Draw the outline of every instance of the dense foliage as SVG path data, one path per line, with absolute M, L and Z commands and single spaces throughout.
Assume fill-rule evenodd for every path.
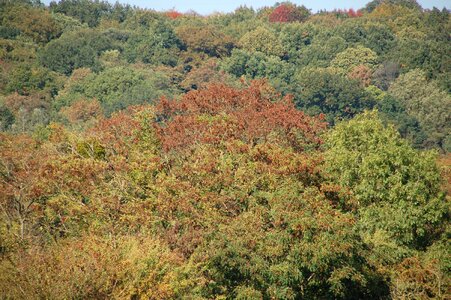
M 193 12 L 158 12 L 105 1 L 63 0 L 44 6 L 38 1 L 0 1 L 0 299 L 447 299 L 451 288 L 449 215 L 451 180 L 451 149 L 450 42 L 451 20 L 448 10 L 425 10 L 413 0 L 374 0 L 360 10 L 311 11 L 288 1 L 255 10 L 244 6 L 231 13 L 201 16 Z

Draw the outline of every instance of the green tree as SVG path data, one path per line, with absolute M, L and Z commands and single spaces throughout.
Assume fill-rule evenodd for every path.
M 275 56 L 267 56 L 260 52 L 249 52 L 239 49 L 233 49 L 231 56 L 223 60 L 220 67 L 225 71 L 237 77 L 244 76 L 251 79 L 260 78 L 268 78 L 272 85 L 282 92 L 288 91 L 289 84 L 292 80 L 295 70 L 293 66 L 286 62 Z
M 113 6 L 106 1 L 74 0 L 63 0 L 58 2 L 52 1 L 49 6 L 49 7 L 52 12 L 61 13 L 66 15 L 77 19 L 91 27 L 96 27 L 99 23 L 101 18 L 110 14 Z
M 451 72 L 451 66 L 447 63 L 451 47 L 445 38 L 438 40 L 430 40 L 428 36 L 431 33 L 422 33 L 420 37 L 416 37 L 414 34 L 406 33 L 406 35 L 399 38 L 398 45 L 389 54 L 392 60 L 401 64 L 408 70 L 417 69 L 421 69 L 425 71 L 425 76 L 430 79 L 435 79 L 439 80 L 441 88 L 449 92 L 451 89 L 451 82 L 447 74 Z M 444 32 L 449 29 L 443 28 Z
M 182 47 L 181 42 L 172 29 L 167 23 L 157 22 L 153 22 L 150 28 L 136 30 L 130 34 L 124 47 L 124 57 L 130 62 L 136 62 L 141 61 L 145 63 L 157 65 L 164 65 L 175 66 L 178 61 L 179 49 Z
M 115 111 L 124 109 L 131 105 L 137 105 L 147 103 L 151 103 L 164 95 L 169 96 L 175 92 L 170 85 L 171 81 L 163 72 L 148 72 L 140 71 L 125 67 L 114 67 L 105 70 L 98 74 L 87 72 L 81 69 L 79 74 L 75 74 L 73 84 L 68 85 L 56 99 L 55 108 L 57 110 L 64 106 L 69 106 L 81 99 L 97 99 L 100 103 L 106 115 L 110 115 Z
M 68 75 L 75 69 L 83 67 L 93 68 L 95 70 L 99 70 L 101 66 L 98 57 L 103 51 L 113 48 L 112 40 L 100 32 L 87 29 L 77 31 L 64 33 L 59 39 L 54 40 L 47 44 L 45 48 L 39 53 L 39 59 L 42 65 L 54 71 Z
M 416 0 L 373 0 L 366 4 L 365 8 L 368 12 L 372 12 L 375 9 L 380 5 L 383 4 L 389 4 L 403 6 L 410 8 L 421 9 L 421 7 Z
M 259 27 L 254 30 L 247 33 L 240 39 L 239 43 L 243 49 L 249 52 L 253 52 L 258 51 L 263 53 L 267 55 L 279 56 L 283 56 L 285 52 L 283 46 L 275 33 L 268 29 L 264 27 Z
M 286 53 L 287 60 L 291 62 L 296 63 L 298 58 L 300 57 L 300 51 L 304 49 L 312 43 L 313 35 L 311 31 L 313 30 L 311 27 L 304 24 L 298 23 L 289 23 L 284 25 L 281 29 L 279 37 L 280 41 L 284 48 Z
M 341 75 L 333 73 L 326 69 L 307 69 L 301 70 L 295 77 L 293 83 L 289 87 L 289 92 L 295 95 L 295 101 L 298 108 L 305 110 L 308 114 L 315 115 L 322 113 L 326 114 L 326 119 L 330 124 L 334 124 L 337 119 L 351 118 L 356 114 L 363 111 L 364 109 L 373 107 L 375 101 L 367 91 L 360 86 L 359 82 L 347 78 Z
M 396 37 L 392 29 L 387 24 L 379 22 L 374 22 L 359 18 L 348 19 L 334 28 L 334 36 L 342 37 L 349 45 L 356 47 L 360 45 L 368 48 L 380 55 L 386 54 L 388 52 L 394 47 L 396 46 Z
M 326 160 L 326 170 L 330 175 L 332 180 L 349 191 L 349 198 L 342 201 L 356 201 L 352 204 L 357 208 L 359 217 L 358 227 L 361 234 L 365 239 L 376 246 L 376 251 L 387 251 L 390 243 L 394 244 L 392 254 L 386 253 L 387 257 L 394 256 L 397 260 L 408 254 L 409 249 L 422 249 L 432 243 L 440 230 L 440 225 L 447 216 L 448 205 L 444 200 L 444 195 L 441 191 L 441 178 L 439 170 L 435 162 L 436 154 L 432 152 L 420 152 L 413 149 L 406 141 L 402 139 L 393 127 L 384 127 L 376 111 L 364 113 L 349 121 L 338 124 L 328 135 L 326 141 L 327 150 L 325 154 Z
M 13 92 L 19 93 L 21 95 L 28 95 L 36 91 L 47 91 L 51 96 L 55 96 L 60 88 L 62 84 L 62 80 L 58 74 L 47 69 L 42 67 L 32 67 L 34 66 L 20 64 L 9 76 L 5 91 L 10 93 Z
M 428 81 L 424 72 L 418 69 L 416 69 L 400 76 L 392 85 L 389 90 L 389 94 L 403 104 L 408 114 L 414 117 L 418 120 L 428 136 L 424 146 L 437 146 L 446 151 L 450 151 L 446 142 L 449 138 L 451 130 L 451 99 L 450 95 L 440 89 L 435 81 Z
M 11 128 L 11 127 L 15 120 L 15 118 L 11 111 L 5 106 L 1 103 L 0 104 L 0 131 L 5 131 Z
M 338 53 L 340 53 L 346 49 L 347 45 L 346 41 L 342 38 L 338 36 L 331 35 L 326 35 L 320 36 L 313 37 L 312 44 L 304 48 L 301 48 L 298 54 L 299 58 L 296 63 L 303 66 L 318 67 L 328 67 L 331 61 L 335 58 Z
M 354 68 L 361 65 L 365 66 L 371 69 L 374 69 L 378 61 L 378 57 L 376 53 L 370 49 L 362 46 L 358 46 L 355 48 L 348 48 L 339 54 L 332 60 L 330 65 L 332 69 L 337 71 L 340 74 L 348 74 Z
M 387 124 L 393 124 L 402 137 L 412 143 L 415 148 L 419 149 L 424 147 L 424 143 L 427 138 L 427 134 L 426 133 L 417 119 L 413 116 L 408 114 L 403 104 L 388 94 L 384 94 L 381 100 L 377 102 L 376 107 L 380 113 L 381 119 Z
M 71 17 L 61 13 L 54 13 L 51 15 L 54 21 L 60 26 L 63 33 L 68 31 L 79 30 L 83 28 L 87 28 L 87 24 L 82 24 L 78 19 Z

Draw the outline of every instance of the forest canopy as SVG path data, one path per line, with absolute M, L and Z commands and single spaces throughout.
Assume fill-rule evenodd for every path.
M 0 4 L 0 299 L 448 299 L 450 288 L 450 230 L 451 152 L 450 15 L 448 9 L 424 9 L 414 0 L 373 0 L 361 8 L 317 12 L 288 1 L 256 9 L 242 6 L 231 12 L 203 16 L 194 12 L 158 11 L 98 0 L 61 0 L 45 5 L 38 0 L 2 0 Z

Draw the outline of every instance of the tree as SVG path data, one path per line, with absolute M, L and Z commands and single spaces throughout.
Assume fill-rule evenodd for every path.
M 4 29 L 9 28 L 18 30 L 22 34 L 31 38 L 37 43 L 44 44 L 60 36 L 62 32 L 59 24 L 54 20 L 49 12 L 43 9 L 26 5 L 22 5 L 5 5 L 5 9 L 2 13 L 3 22 L 2 23 Z
M 386 61 L 386 62 L 381 63 L 374 72 L 373 75 L 373 81 L 375 85 L 379 88 L 384 91 L 387 91 L 390 86 L 395 79 L 399 76 L 400 72 L 400 65 L 395 62 L 390 61 Z
M 235 41 L 229 36 L 220 31 L 212 25 L 202 26 L 187 25 L 176 28 L 176 33 L 178 37 L 179 37 L 188 48 L 194 51 L 204 52 L 210 56 L 221 57 L 228 56 L 235 45 Z
M 71 106 L 67 107 L 63 107 L 61 110 L 61 114 L 72 124 L 76 125 L 77 124 L 82 124 L 90 121 L 94 121 L 104 115 L 103 114 L 102 109 L 99 102 L 95 100 L 91 101 L 81 99 L 80 101 L 74 102 Z
M 173 9 L 168 11 L 167 10 L 166 15 L 171 19 L 176 19 L 182 17 L 183 17 L 183 13 L 181 13 Z
M 449 139 L 451 119 L 451 97 L 445 92 L 440 89 L 435 81 L 428 81 L 423 71 L 416 69 L 400 76 L 392 85 L 389 90 L 389 94 L 402 103 L 405 107 L 407 113 L 418 120 L 428 136 L 425 146 L 437 146 L 446 151 L 450 150 L 446 144 L 446 140 Z
M 58 2 L 52 1 L 49 6 L 50 10 L 57 13 L 61 13 L 66 15 L 77 19 L 84 23 L 88 24 L 89 27 L 94 27 L 98 25 L 102 17 L 110 14 L 112 10 L 112 6 L 106 1 L 100 1 L 78 0 L 63 0 Z
M 334 29 L 335 35 L 342 37 L 345 41 L 354 47 L 361 46 L 366 47 L 377 53 L 377 55 L 384 55 L 396 46 L 396 38 L 392 29 L 386 24 L 379 22 L 364 21 L 360 19 L 354 20 L 347 20 Z
M 81 69 L 76 72 L 71 80 L 74 80 L 57 96 L 54 106 L 57 111 L 64 106 L 69 106 L 80 100 L 95 99 L 99 101 L 105 114 L 109 116 L 114 112 L 129 107 L 127 106 L 136 105 L 147 103 L 151 103 L 164 95 L 169 96 L 175 92 L 170 85 L 170 79 L 162 72 L 147 72 L 133 69 L 126 67 L 114 67 L 105 70 L 99 74 L 91 73 L 85 69 Z
M 4 98 L 4 104 L 14 116 L 15 122 L 10 126 L 13 132 L 20 133 L 32 132 L 37 127 L 48 124 L 49 118 L 50 96 L 42 93 L 35 93 L 31 95 L 20 95 L 16 93 L 13 93 Z
M 34 209 L 34 205 L 41 200 L 48 192 L 46 185 L 40 178 L 45 165 L 49 158 L 47 153 L 38 148 L 36 142 L 32 139 L 23 135 L 14 136 L 1 133 L 0 152 L 0 185 L 2 192 L 0 197 L 1 219 L 3 224 L 8 224 L 7 238 L 12 236 L 16 243 L 28 238 L 32 230 L 30 217 Z
M 405 70 L 421 69 L 425 71 L 425 76 L 429 79 L 436 79 L 443 90 L 450 91 L 451 85 L 449 78 L 446 74 L 450 72 L 450 67 L 446 62 L 448 58 L 448 54 L 451 50 L 451 46 L 447 42 L 447 38 L 441 38 L 436 40 L 432 40 L 429 38 L 428 33 L 421 33 L 420 36 L 415 36 L 415 34 L 410 32 L 406 32 L 405 35 L 400 37 L 397 46 L 390 54 L 391 59 L 403 65 Z
M 69 297 L 86 298 L 137 297 L 153 299 L 169 299 L 174 297 L 174 289 L 171 285 L 172 280 L 175 276 L 175 270 L 181 263 L 180 258 L 176 255 L 161 241 L 149 237 L 121 236 L 100 237 L 93 234 L 86 234 L 75 239 L 69 239 L 46 249 L 35 247 L 22 252 L 22 256 L 15 255 L 0 261 L 0 286 L 3 295 L 11 298 L 24 297 L 31 298 L 35 297 L 50 298 Z M 35 276 L 43 271 L 47 276 Z
M 286 62 L 275 56 L 267 56 L 260 52 L 253 53 L 238 49 L 234 49 L 230 57 L 222 61 L 221 68 L 225 71 L 237 77 L 245 76 L 252 79 L 263 78 L 268 78 L 273 86 L 282 91 L 286 91 L 289 83 L 291 82 L 295 71 L 293 66 Z
M 440 173 L 435 162 L 436 157 L 433 152 L 419 152 L 413 149 L 406 141 L 401 139 L 399 135 L 393 127 L 384 127 L 378 116 L 376 111 L 364 113 L 349 121 L 338 124 L 328 135 L 326 143 L 326 170 L 330 175 L 333 181 L 349 190 L 349 201 L 356 200 L 355 204 L 360 218 L 358 225 L 361 235 L 376 245 L 383 248 L 392 242 L 399 247 L 393 254 L 399 259 L 406 255 L 406 249 L 422 249 L 432 243 L 437 233 L 441 230 L 439 226 L 446 216 L 448 208 L 440 189 Z
M 87 28 L 87 24 L 82 24 L 78 19 L 71 17 L 61 13 L 55 13 L 57 12 L 53 13 L 52 12 L 52 17 L 55 22 L 61 27 L 62 33 L 63 33 L 68 31 L 79 30 L 83 28 Z
M 321 127 L 314 119 L 306 116 L 301 112 L 296 110 L 287 97 L 282 101 L 271 103 L 269 97 L 277 95 L 274 90 L 262 81 L 253 81 L 249 87 L 241 90 L 237 90 L 223 85 L 213 85 L 205 90 L 189 92 L 183 96 L 181 101 L 170 101 L 163 99 L 159 101 L 157 113 L 161 114 L 161 118 L 170 118 L 173 114 L 174 120 L 161 127 L 161 139 L 165 148 L 180 147 L 186 147 L 197 141 L 205 143 L 218 143 L 222 140 L 233 137 L 249 142 L 265 139 L 270 132 L 279 127 L 286 136 L 288 142 L 292 143 L 293 147 L 304 148 L 303 143 L 318 142 L 315 134 Z M 183 114 L 177 113 L 181 110 L 185 112 Z M 212 124 L 210 128 L 205 124 Z M 306 132 L 297 132 L 299 129 Z M 200 114 L 200 118 L 195 117 Z
M 313 28 L 304 24 L 296 23 L 289 23 L 291 24 L 286 24 L 282 27 L 279 35 L 279 39 L 285 50 L 285 55 L 288 61 L 296 63 L 300 55 L 300 51 L 305 49 L 305 48 L 312 43 L 313 36 L 312 32 Z
M 179 53 L 179 49 L 182 48 L 182 43 L 175 33 L 171 26 L 162 20 L 157 19 L 155 20 L 149 21 L 149 27 L 142 28 L 141 26 L 134 30 L 127 39 L 127 42 L 124 47 L 124 57 L 130 62 L 136 62 L 141 61 L 148 64 L 173 66 L 177 65 Z
M 269 21 L 272 22 L 301 22 L 306 20 L 310 15 L 310 11 L 304 6 L 298 6 L 291 3 L 287 2 L 278 5 L 277 7 L 273 9 L 269 16 Z
M 408 114 L 403 104 L 391 96 L 387 94 L 383 94 L 381 100 L 377 103 L 376 107 L 380 113 L 381 119 L 387 124 L 393 124 L 401 136 L 403 138 L 409 141 L 415 148 L 420 149 L 424 147 L 424 143 L 427 138 L 427 134 L 417 119 L 413 116 Z
M 312 44 L 307 47 L 301 48 L 298 54 L 299 58 L 296 62 L 300 65 L 304 66 L 317 67 L 328 67 L 330 63 L 336 56 L 347 48 L 347 43 L 343 38 L 336 36 L 319 36 L 313 38 Z
M 261 295 L 265 297 L 312 297 L 316 296 L 338 298 L 373 296 L 386 293 L 383 285 L 378 285 L 379 275 L 371 271 L 359 257 L 362 253 L 362 244 L 353 232 L 353 216 L 336 210 L 319 187 L 321 179 L 318 168 L 321 159 L 316 152 L 321 143 L 319 136 L 325 126 L 321 119 L 308 117 L 296 109 L 288 97 L 283 99 L 262 81 L 253 81 L 250 86 L 242 89 L 235 89 L 222 85 L 211 85 L 207 89 L 189 92 L 180 100 L 161 100 L 156 109 L 156 129 L 164 151 L 169 156 L 170 174 L 157 176 L 157 185 L 149 187 L 154 198 L 154 218 L 158 219 L 160 235 L 175 249 L 179 249 L 190 262 L 178 270 L 177 296 L 188 295 L 193 298 L 240 297 L 247 295 Z
M 51 96 L 55 96 L 62 85 L 62 78 L 56 73 L 42 67 L 33 67 L 27 64 L 20 64 L 11 72 L 6 86 L 5 91 L 10 93 L 15 92 L 21 95 L 29 95 L 34 92 L 39 91 L 45 91 Z
M 361 65 L 373 70 L 377 64 L 378 58 L 376 53 L 370 49 L 360 46 L 354 48 L 348 48 L 342 52 L 338 54 L 331 62 L 330 66 L 340 74 L 348 74 L 356 67 Z
M 351 69 L 351 70 L 348 74 L 349 79 L 354 79 L 359 81 L 360 82 L 362 86 L 367 87 L 370 85 L 371 81 L 372 73 L 373 73 L 371 69 L 367 66 L 363 65 L 358 65 Z
M 98 57 L 103 51 L 112 49 L 112 41 L 100 32 L 86 29 L 78 31 L 65 33 L 58 39 L 52 41 L 46 45 L 39 55 L 39 59 L 42 65 L 54 71 L 68 75 L 75 69 L 83 67 L 88 67 L 96 70 L 100 70 L 100 63 Z
M 234 78 L 230 75 L 219 69 L 218 63 L 215 59 L 211 59 L 206 61 L 198 67 L 193 67 L 180 84 L 183 89 L 187 91 L 194 89 L 206 88 L 209 84 L 214 83 L 227 83 L 231 85 L 235 82 Z
M 416 0 L 374 0 L 366 4 L 365 8 L 368 12 L 372 12 L 373 11 L 379 6 L 382 4 L 387 4 L 403 6 L 410 8 L 421 9 L 421 7 Z
M 3 104 L 0 104 L 0 131 L 5 131 L 11 128 L 15 120 L 15 118 L 11 111 Z
M 249 52 L 253 52 L 258 51 L 263 53 L 267 55 L 283 56 L 285 52 L 283 46 L 275 33 L 269 30 L 264 27 L 259 27 L 252 31 L 247 33 L 240 39 L 239 43 L 243 49 Z
M 311 115 L 316 115 L 321 113 L 326 114 L 326 119 L 330 124 L 334 124 L 337 120 L 350 118 L 367 108 L 372 108 L 376 101 L 364 89 L 358 82 L 337 74 L 332 73 L 328 70 L 314 69 L 304 69 L 304 71 L 296 75 L 294 82 L 290 87 L 290 93 L 296 94 L 295 101 L 298 108 L 304 110 Z
M 159 11 L 109 3 L 105 0 L 56 0 L 48 7 L 36 0 L 0 0 L 0 299 L 375 299 L 446 298 L 451 282 L 449 274 L 449 231 L 450 155 L 441 155 L 436 166 L 437 153 L 417 149 L 436 147 L 445 153 L 451 144 L 449 112 L 451 26 L 449 10 L 423 10 L 412 0 L 374 0 L 372 12 L 345 10 L 321 11 L 312 15 L 307 8 L 287 1 L 257 10 L 243 6 L 230 13 L 214 13 L 206 17 L 193 12 Z M 381 112 L 364 112 L 375 107 Z

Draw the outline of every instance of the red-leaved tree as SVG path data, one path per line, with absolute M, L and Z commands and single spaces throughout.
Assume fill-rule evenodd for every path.
M 171 10 L 165 13 L 167 17 L 169 17 L 171 19 L 176 19 L 183 16 L 183 14 L 175 10 Z
M 278 94 L 263 81 L 253 81 L 248 87 L 240 90 L 220 84 L 214 84 L 203 90 L 189 92 L 180 100 L 174 100 L 162 99 L 157 107 L 157 116 L 164 121 L 158 125 L 158 131 L 164 148 L 168 149 L 185 147 L 197 142 L 217 144 L 228 139 L 237 139 L 255 144 L 260 141 L 265 141 L 273 131 L 278 131 L 280 137 L 294 148 L 298 150 L 319 146 L 321 141 L 318 135 L 325 127 L 325 123 L 319 118 L 310 117 L 295 108 L 291 97 L 282 97 Z
M 300 22 L 306 20 L 310 14 L 310 11 L 306 7 L 302 6 L 297 6 L 290 3 L 285 3 L 276 7 L 269 16 L 269 22 Z

